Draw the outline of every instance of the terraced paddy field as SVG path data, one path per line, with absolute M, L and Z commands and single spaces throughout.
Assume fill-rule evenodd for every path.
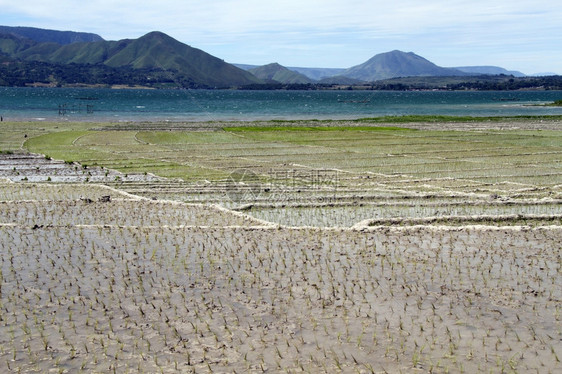
M 18 372 L 378 372 L 560 372 L 562 351 L 562 126 L 557 120 L 508 120 L 395 123 L 341 122 L 156 124 L 4 123 L 0 135 L 0 370 Z

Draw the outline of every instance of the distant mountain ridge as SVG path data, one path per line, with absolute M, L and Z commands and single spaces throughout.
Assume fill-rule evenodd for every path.
M 249 69 L 248 71 L 258 78 L 267 81 L 272 81 L 280 83 L 289 84 L 302 84 L 313 83 L 314 81 L 306 76 L 295 71 L 291 70 L 276 63 L 273 63 L 266 65 Z
M 377 54 L 363 63 L 346 69 L 285 67 L 277 63 L 260 66 L 241 64 L 230 64 L 201 50 L 194 48 L 158 31 L 151 32 L 137 39 L 126 39 L 115 41 L 106 41 L 96 34 L 67 31 L 48 30 L 30 27 L 16 27 L 0 26 L 0 85 L 41 83 L 50 85 L 74 83 L 127 84 L 145 85 L 157 87 L 216 88 L 251 86 L 267 83 L 296 84 L 356 85 L 403 77 L 459 77 L 489 75 L 512 75 L 516 77 L 525 77 L 523 73 L 494 66 L 467 66 L 455 68 L 442 67 L 412 52 L 393 51 Z
M 510 71 L 500 67 L 490 66 L 441 67 L 412 52 L 395 51 L 378 54 L 363 63 L 347 69 L 333 69 L 290 67 L 283 67 L 277 64 L 276 68 L 288 69 L 302 74 L 317 83 L 332 84 L 359 84 L 363 82 L 372 82 L 401 77 L 459 76 L 484 75 L 511 75 L 522 78 L 526 75 L 518 71 Z M 253 65 L 235 64 L 239 67 L 254 73 L 263 72 L 265 66 L 260 67 Z M 270 79 L 272 76 L 258 75 L 261 79 Z M 271 70 L 271 66 L 267 65 Z
M 321 80 L 327 78 L 338 76 L 347 69 L 341 68 L 321 68 L 291 67 L 287 67 L 291 70 L 295 71 L 304 75 L 314 80 Z
M 519 71 L 508 70 L 500 67 L 494 66 L 463 66 L 461 67 L 456 67 L 452 68 L 468 73 L 488 75 L 502 75 L 500 74 L 508 75 L 512 75 L 516 77 L 523 77 L 527 75 Z
M 0 26 L 0 33 L 18 36 L 32 40 L 39 43 L 52 42 L 63 45 L 81 42 L 90 42 L 103 41 L 104 39 L 97 34 L 91 33 L 68 31 L 49 30 L 31 27 L 22 27 Z

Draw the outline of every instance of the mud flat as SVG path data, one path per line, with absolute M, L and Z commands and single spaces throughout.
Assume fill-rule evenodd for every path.
M 166 130 L 166 124 L 104 124 L 103 129 L 85 124 L 5 124 L 0 134 L 0 372 L 357 372 L 361 373 L 430 372 L 524 372 L 557 373 L 562 371 L 562 250 L 562 134 L 559 121 L 524 121 L 456 123 L 422 123 L 370 128 L 344 122 L 319 129 L 249 125 L 226 128 L 224 124 L 177 124 Z
M 288 228 L 252 219 L 246 215 L 218 208 L 143 199 L 101 186 L 2 183 L 0 189 L 2 208 L 0 218 L 0 371 L 111 372 L 259 372 L 263 371 L 350 372 L 557 372 L 561 370 L 562 257 L 560 249 L 561 225 L 515 226 L 450 225 L 368 226 L 355 229 L 329 228 Z M 12 199 L 17 189 L 24 191 L 20 200 Z M 83 200 L 89 188 L 91 201 Z M 131 208 L 135 202 L 143 209 Z
M 80 164 L 76 162 L 56 160 L 47 155 L 33 154 L 19 151 L 0 154 L 0 178 L 5 178 L 15 182 L 42 182 L 65 183 L 84 183 L 91 182 L 104 183 L 125 181 L 130 182 L 136 181 L 138 182 L 142 181 L 146 182 L 164 180 L 151 174 L 136 174 L 130 175 L 102 167 L 90 167 L 86 164 Z

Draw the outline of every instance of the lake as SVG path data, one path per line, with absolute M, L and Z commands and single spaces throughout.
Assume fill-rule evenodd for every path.
M 14 88 L 0 87 L 0 115 L 6 120 L 107 121 L 228 121 L 277 120 L 304 119 L 352 119 L 370 117 L 408 115 L 500 116 L 533 115 L 562 115 L 562 107 L 543 107 L 535 105 L 562 99 L 562 91 L 346 91 L 248 91 L 226 90 L 147 90 L 127 89 L 121 90 L 85 88 Z

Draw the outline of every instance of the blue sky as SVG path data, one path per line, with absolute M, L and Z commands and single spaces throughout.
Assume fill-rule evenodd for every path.
M 276 62 L 286 66 L 347 68 L 362 63 L 376 54 L 396 49 L 416 53 L 441 66 L 493 65 L 530 74 L 546 72 L 562 73 L 562 6 L 554 0 L 398 0 L 392 1 L 342 0 L 236 0 L 88 0 L 0 0 L 0 25 L 36 27 L 97 33 L 107 40 L 114 40 L 139 37 L 151 31 L 162 31 L 180 41 L 205 51 L 228 62 L 254 64 L 259 65 Z

